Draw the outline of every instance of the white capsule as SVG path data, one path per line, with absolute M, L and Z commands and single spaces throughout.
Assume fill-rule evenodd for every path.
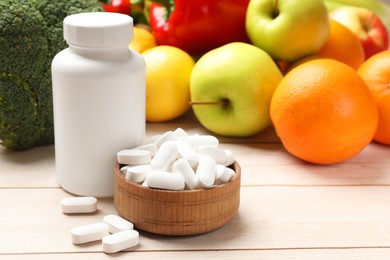
M 193 147 L 196 149 L 199 149 L 200 147 L 209 146 L 217 147 L 219 144 L 219 142 L 217 138 L 211 135 L 191 135 L 183 139 L 187 142 Z
M 109 235 L 109 228 L 108 224 L 104 223 L 93 223 L 95 224 L 90 224 L 76 227 L 71 230 L 71 236 L 73 245 L 74 244 L 81 244 L 99 240 L 108 235 Z
M 144 165 L 128 166 L 126 169 L 126 173 L 125 178 L 132 182 L 139 183 L 143 182 L 146 178 L 147 175 L 150 171 L 150 165 L 148 164 L 142 164 Z
M 142 145 L 141 145 L 134 148 L 132 149 L 141 150 L 146 150 L 150 151 L 152 157 L 154 156 L 158 149 L 158 147 L 156 143 L 150 143 Z
M 188 161 L 193 168 L 194 168 L 197 166 L 199 159 L 199 155 L 197 151 L 188 143 L 185 141 L 177 141 L 176 143 L 178 152 L 181 157 Z
M 177 174 L 181 174 L 183 177 L 185 181 L 187 188 L 193 190 L 191 189 L 196 189 L 195 173 L 190 164 L 187 160 L 181 158 L 174 162 L 172 166 L 172 172 Z
M 179 127 L 180 128 L 175 129 L 173 132 L 175 136 L 179 139 L 183 138 L 188 136 L 188 133 L 183 129 Z
M 167 141 L 162 144 L 155 155 L 152 159 L 150 163 L 150 168 L 152 171 L 159 170 L 165 171 L 170 170 L 171 165 L 176 159 L 178 155 L 177 147 L 175 142 L 173 141 Z
M 172 141 L 177 139 L 173 132 L 174 131 L 168 131 L 164 133 L 154 140 L 154 144 L 155 142 L 159 148 L 163 143 L 164 143 L 168 141 Z
M 235 173 L 236 172 L 232 169 L 223 165 L 218 164 L 216 168 L 216 179 L 214 184 L 218 185 L 223 184 L 228 182 L 234 177 Z
M 109 225 L 109 232 L 111 233 L 115 233 L 126 230 L 132 230 L 133 228 L 133 223 L 117 215 L 111 214 L 110 215 L 106 215 L 103 219 L 104 222 Z
M 183 176 L 182 175 L 169 172 L 159 171 L 154 171 L 150 173 L 149 173 L 146 179 L 147 186 L 153 188 L 178 191 L 185 189 L 185 181 Z
M 135 246 L 139 244 L 139 234 L 137 231 L 133 230 L 125 230 L 105 237 L 103 238 L 102 243 L 103 251 L 106 253 L 115 253 Z
M 146 164 L 150 162 L 151 160 L 151 155 L 150 151 L 146 150 L 130 149 L 127 149 L 117 152 L 117 159 L 119 164 L 131 164 L 135 165 L 140 164 Z
M 200 158 L 198 166 L 196 172 L 196 184 L 198 188 L 211 188 L 214 183 L 216 175 L 216 163 L 212 158 L 208 156 L 205 156 Z
M 199 147 L 199 155 L 202 156 L 208 156 L 215 160 L 217 164 L 221 164 L 225 165 L 225 163 L 227 160 L 227 158 L 224 150 L 218 148 L 218 147 L 209 146 Z
M 224 165 L 227 166 L 229 166 L 233 164 L 235 160 L 234 156 L 232 151 L 228 149 L 226 149 L 224 150 L 226 157 L 226 161 Z
M 62 212 L 67 214 L 78 213 L 91 213 L 96 211 L 97 209 L 97 199 L 94 197 L 66 197 L 68 198 L 63 198 L 61 201 Z

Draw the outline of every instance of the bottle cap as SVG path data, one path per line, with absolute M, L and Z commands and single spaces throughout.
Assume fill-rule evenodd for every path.
M 104 12 L 91 12 L 87 13 L 79 13 L 65 17 L 63 22 L 64 38 L 68 44 L 72 45 L 96 47 L 113 46 L 123 44 L 129 44 L 133 36 L 133 19 L 128 15 L 116 13 Z

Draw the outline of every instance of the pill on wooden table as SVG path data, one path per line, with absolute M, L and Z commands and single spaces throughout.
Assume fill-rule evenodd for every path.
M 115 253 L 135 246 L 140 243 L 139 242 L 139 233 L 135 230 L 125 230 L 105 237 L 102 239 L 102 243 L 103 251 L 106 253 Z
M 111 233 L 115 233 L 126 230 L 132 230 L 133 228 L 133 223 L 117 215 L 111 214 L 110 215 L 106 215 L 103 219 L 104 222 L 109 225 L 109 232 Z
M 151 152 L 147 150 L 131 149 L 124 149 L 126 150 L 122 150 L 117 153 L 117 159 L 119 164 L 146 164 L 150 162 L 151 160 Z
M 138 146 L 132 149 L 141 150 L 146 150 L 150 151 L 152 157 L 154 156 L 158 149 L 158 148 L 157 144 L 152 142 L 153 143 L 149 143 L 142 145 Z
M 227 157 L 225 151 L 216 147 L 210 146 L 206 146 L 204 147 L 200 147 L 199 150 L 199 155 L 202 156 L 208 156 L 215 160 L 217 164 L 221 164 L 225 165 L 227 160 Z
M 169 190 L 173 190 L 177 191 L 182 190 L 185 188 L 185 181 L 183 176 L 179 174 L 171 173 L 173 172 L 155 171 L 151 171 L 153 172 L 149 173 L 146 179 L 146 183 L 148 187 L 162 189 Z
M 91 213 L 96 211 L 97 209 L 97 199 L 94 197 L 66 197 L 68 198 L 63 198 L 60 203 L 62 208 L 62 212 L 67 214 L 78 213 Z
M 196 167 L 198 163 L 199 159 L 199 155 L 198 152 L 187 142 L 182 140 L 176 142 L 177 148 L 179 155 L 180 156 L 188 161 L 192 167 Z
M 200 158 L 198 166 L 196 172 L 196 184 L 198 188 L 211 188 L 214 183 L 216 175 L 216 168 L 217 164 L 216 163 L 211 157 L 207 156 L 204 156 Z
M 190 145 L 196 149 L 199 149 L 200 147 L 209 146 L 217 147 L 219 144 L 219 142 L 217 138 L 211 135 L 191 135 L 189 136 L 184 138 L 184 140 L 190 144 Z
M 180 159 L 179 159 L 172 164 L 172 172 L 177 174 L 181 174 L 183 177 L 185 181 L 185 183 L 189 190 L 190 189 L 196 189 L 195 174 L 195 173 L 190 164 L 188 161 L 182 158 Z
M 95 224 L 90 224 L 76 227 L 71 230 L 71 236 L 73 245 L 74 244 L 81 244 L 99 240 L 108 235 L 109 235 L 109 225 L 105 223 L 93 223 Z
M 232 169 L 223 165 L 218 164 L 216 168 L 216 177 L 215 182 L 214 184 L 218 185 L 223 184 L 228 182 L 234 177 L 235 173 L 236 172 Z
M 224 150 L 226 157 L 226 161 L 224 165 L 227 166 L 229 166 L 233 164 L 235 160 L 233 153 L 230 149 L 226 149 Z
M 166 141 L 168 142 L 164 142 L 158 150 L 155 155 L 152 159 L 150 163 L 150 168 L 152 171 L 157 170 L 168 171 L 170 167 L 173 162 L 177 159 L 178 153 L 176 143 L 173 141 Z
M 148 164 L 141 164 L 143 165 L 129 166 L 126 169 L 126 173 L 125 178 L 132 182 L 139 183 L 143 182 L 150 171 L 150 165 Z

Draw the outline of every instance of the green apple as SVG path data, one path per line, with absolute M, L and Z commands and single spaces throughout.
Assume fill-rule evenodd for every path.
M 247 9 L 246 22 L 246 29 L 249 37 L 253 44 L 264 50 L 277 60 L 292 62 L 304 57 L 315 53 L 320 50 L 327 39 L 329 32 L 329 21 L 328 12 L 323 0 L 251 0 Z
M 234 42 L 210 51 L 201 57 L 195 65 L 192 71 L 190 81 L 190 90 L 192 107 L 195 115 L 200 123 L 210 131 L 220 135 L 242 137 L 254 135 L 271 125 L 269 113 L 269 109 L 272 96 L 277 86 L 283 77 L 281 72 L 274 61 L 266 52 L 255 46 L 246 43 Z

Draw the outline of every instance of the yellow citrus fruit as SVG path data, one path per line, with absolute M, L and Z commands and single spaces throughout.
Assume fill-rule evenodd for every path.
M 355 156 L 371 142 L 377 129 L 378 121 L 378 113 L 376 103 L 367 86 L 357 72 L 349 66 L 338 61 L 330 59 L 316 59 L 304 63 L 291 70 L 282 80 L 276 89 L 271 102 L 270 115 L 276 131 L 287 151 L 299 158 L 316 164 L 328 164 L 341 162 Z
M 185 113 L 190 108 L 190 76 L 195 63 L 194 59 L 186 52 L 176 47 L 160 45 L 147 50 L 142 53 L 144 59 L 146 64 L 146 120 L 150 122 L 158 122 L 167 121 L 178 117 Z
M 133 34 L 134 32 L 133 38 L 129 44 L 129 48 L 141 53 L 146 50 L 156 46 L 157 45 L 155 41 L 154 37 L 151 32 L 147 31 L 147 30 L 142 28 L 134 27 Z

